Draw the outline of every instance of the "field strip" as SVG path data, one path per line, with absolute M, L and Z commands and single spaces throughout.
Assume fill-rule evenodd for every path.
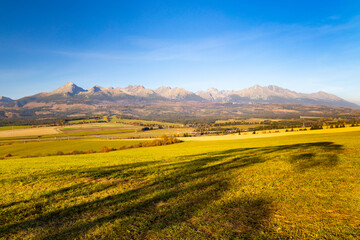
M 34 128 L 18 129 L 10 130 L 0 131 L 0 138 L 13 137 L 32 136 L 49 135 L 53 134 L 57 134 L 61 133 L 58 129 L 58 127 L 42 127 L 38 128 Z
M 128 142 L 135 141 L 151 141 L 155 139 L 156 138 L 142 138 L 126 139 L 118 139 L 106 138 L 104 137 L 100 139 L 98 138 L 94 138 L 86 139 L 86 141 L 100 141 L 104 142 L 105 141 L 130 141 Z
M 360 128 L 358 127 L 348 127 L 346 128 L 336 128 L 332 129 L 314 130 L 300 131 L 288 132 L 282 131 L 284 132 L 274 133 L 262 133 L 252 134 L 251 132 L 247 132 L 246 135 L 244 133 L 240 134 L 242 135 L 234 134 L 215 136 L 210 136 L 190 137 L 180 137 L 179 139 L 183 141 L 210 141 L 229 140 L 244 139 L 263 138 L 280 136 L 303 135 L 324 134 L 333 133 L 354 132 L 358 131 L 359 133 L 359 138 L 360 136 Z

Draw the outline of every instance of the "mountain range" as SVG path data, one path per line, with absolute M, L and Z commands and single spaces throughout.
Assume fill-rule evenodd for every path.
M 276 86 L 272 85 L 263 87 L 258 85 L 241 90 L 219 90 L 215 88 L 211 88 L 205 91 L 192 92 L 182 88 L 160 87 L 154 90 L 146 88 L 140 85 L 131 85 L 125 88 L 115 87 L 117 88 L 109 87 L 105 88 L 100 86 L 95 86 L 88 89 L 83 89 L 72 82 L 68 82 L 63 86 L 50 92 L 44 92 L 15 100 L 5 97 L 0 97 L 0 103 L 5 104 L 13 103 L 20 107 L 31 102 L 58 102 L 75 103 L 79 100 L 84 99 L 89 104 L 97 103 L 105 101 L 106 102 L 118 101 L 135 102 L 140 101 L 144 102 L 165 101 L 192 101 L 207 102 L 230 103 L 265 103 L 288 104 L 315 105 L 319 105 L 335 107 L 360 108 L 358 105 L 347 101 L 337 96 L 322 91 L 308 94 L 304 93 L 300 93 Z

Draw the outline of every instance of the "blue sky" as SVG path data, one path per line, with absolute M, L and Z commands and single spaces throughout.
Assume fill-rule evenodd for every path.
M 181 87 L 194 91 L 215 87 L 219 89 L 242 89 L 258 84 L 263 86 L 272 84 L 306 93 L 322 90 L 335 94 L 348 100 L 360 103 L 360 1 L 319 1 L 224 1 L 184 1 L 50 1 L 15 1 L 0 0 L 0 95 L 17 98 L 43 91 L 50 91 L 70 81 L 84 88 L 88 88 L 94 85 L 121 87 L 129 85 L 142 85 L 152 89 L 162 86 Z

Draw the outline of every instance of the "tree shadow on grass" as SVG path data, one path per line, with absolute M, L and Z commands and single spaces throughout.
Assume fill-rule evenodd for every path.
M 13 216 L 22 212 L 26 212 L 22 220 L 4 225 L 0 229 L 0 236 L 16 236 L 17 233 L 36 230 L 42 232 L 38 239 L 72 239 L 80 236 L 84 237 L 94 229 L 104 228 L 103 234 L 109 234 L 108 238 L 114 238 L 118 237 L 126 239 L 147 238 L 175 226 L 184 225 L 193 229 L 203 237 L 217 235 L 227 238 L 231 236 L 249 238 L 267 229 L 267 223 L 271 217 L 271 199 L 255 196 L 246 196 L 233 202 L 220 206 L 224 217 L 215 217 L 215 224 L 222 224 L 227 225 L 209 231 L 203 230 L 204 224 L 192 223 L 192 219 L 203 211 L 211 207 L 214 202 L 220 200 L 225 193 L 231 189 L 229 183 L 237 170 L 259 164 L 271 159 L 268 155 L 277 156 L 277 154 L 295 154 L 290 161 L 304 161 L 302 169 L 323 165 L 330 166 L 336 165 L 338 159 L 327 153 L 329 157 L 317 158 L 313 163 L 315 152 L 324 151 L 340 150 L 342 146 L 329 142 L 318 142 L 270 147 L 248 148 L 240 148 L 194 155 L 189 155 L 178 158 L 182 161 L 151 162 L 117 165 L 95 168 L 54 172 L 54 176 L 72 176 L 91 179 L 92 181 L 58 189 L 26 202 L 21 207 L 5 210 L 7 216 Z M 81 195 L 88 200 L 55 210 L 48 211 L 46 206 L 56 203 L 61 203 L 66 198 L 70 199 Z M 138 186 L 129 188 L 118 192 L 112 191 L 125 182 L 139 180 L 143 183 Z M 98 181 L 109 179 L 119 180 L 105 184 Z M 104 193 L 104 197 L 98 198 L 90 198 L 94 194 Z M 307 152 L 298 155 L 298 151 Z M 106 229 L 110 223 L 112 228 Z
M 284 145 L 265 147 L 239 148 L 232 149 L 223 151 L 216 151 L 203 154 L 187 155 L 181 157 L 183 158 L 196 157 L 201 156 L 199 157 L 206 155 L 224 155 L 229 154 L 240 153 L 244 152 L 258 154 L 280 153 L 282 151 L 286 151 L 284 152 L 289 153 L 289 151 L 293 151 L 295 150 L 299 151 L 310 150 L 315 150 L 316 147 L 316 151 L 334 151 L 343 150 L 343 146 L 342 145 L 336 144 L 333 142 L 314 142 L 312 143 L 303 143 L 287 145 Z
M 272 216 L 271 216 L 273 211 L 272 207 L 272 203 L 270 199 L 266 199 L 262 197 L 255 197 L 251 198 L 243 199 L 236 199 L 220 207 L 223 209 L 225 209 L 226 223 L 232 231 L 229 231 L 234 239 L 240 236 L 241 239 L 252 239 L 256 236 L 259 236 L 259 232 L 267 231 L 268 232 L 273 231 L 268 227 L 268 223 Z M 223 219 L 216 219 L 217 223 L 218 222 L 224 221 L 224 217 Z
M 317 167 L 319 166 L 324 167 L 333 167 L 337 165 L 339 161 L 338 155 L 334 154 L 327 154 L 307 153 L 301 153 L 303 154 L 292 155 L 290 158 L 289 162 L 293 165 L 295 169 L 300 171 L 304 171 L 307 169 Z

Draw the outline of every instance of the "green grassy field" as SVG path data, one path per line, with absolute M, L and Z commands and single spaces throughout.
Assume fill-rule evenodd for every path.
M 16 129 L 23 129 L 32 128 L 32 126 L 1 126 L 0 129 L 0 131 L 4 131 Z
M 42 134 L 31 136 L 24 136 L 8 137 L 4 137 L 0 138 L 0 141 L 28 140 L 33 139 L 38 139 L 40 135 L 40 140 L 41 139 L 48 139 L 74 137 L 86 137 L 103 136 L 107 136 L 111 137 L 115 136 L 121 138 L 125 138 L 134 137 L 139 138 L 143 137 L 146 138 L 151 136 L 154 137 L 158 137 L 164 134 L 173 135 L 179 133 L 179 134 L 188 133 L 195 130 L 192 128 L 170 128 L 158 129 L 143 131 L 137 128 L 131 129 L 125 129 L 109 130 L 105 127 L 101 130 L 94 130 L 90 128 L 84 128 L 83 131 L 77 132 L 70 132 L 54 134 L 41 135 Z
M 116 114 L 108 118 L 105 115 L 103 118 L 99 119 L 94 119 L 74 120 L 68 122 L 71 124 L 76 124 L 91 123 L 95 123 L 107 121 L 110 123 L 115 123 L 132 124 L 130 125 L 137 124 L 153 124 L 167 126 L 174 126 L 176 127 L 183 126 L 183 124 L 173 123 L 157 121 L 142 120 L 136 119 L 127 119 L 117 118 Z
M 69 133 L 63 133 L 55 135 L 52 135 L 52 137 L 55 136 L 60 136 L 58 137 L 65 136 L 75 136 L 96 135 L 100 135 L 117 134 L 128 133 L 132 133 L 135 131 L 132 129 L 128 129 L 110 130 L 106 130 L 106 128 L 103 129 L 105 130 L 91 131 L 91 129 L 88 129 L 88 131 L 77 132 Z
M 0 161 L 0 181 L 2 193 L 0 197 L 0 238 L 7 239 L 193 239 L 357 239 L 360 234 L 360 131 L 325 133 L 217 141 L 192 141 L 166 146 L 132 149 L 113 152 L 72 156 L 59 156 L 24 159 L 12 158 Z
M 39 138 L 44 139 L 59 138 L 78 137 L 107 136 L 117 136 L 126 138 L 131 137 L 147 137 L 151 136 L 156 137 L 165 133 L 169 135 L 194 131 L 194 128 L 186 128 L 180 124 L 141 120 L 117 119 L 113 116 L 110 123 L 98 123 L 94 122 L 90 123 L 90 121 L 95 121 L 95 119 L 90 119 L 88 124 L 76 124 L 78 120 L 74 121 L 73 124 L 65 127 L 40 127 L 32 128 L 25 126 L 14 126 L 14 128 L 8 126 L 4 127 L 0 127 L 0 141 L 7 141 L 37 139 Z M 157 129 L 157 125 L 154 130 L 142 131 L 143 126 L 151 126 L 151 124 L 158 124 L 164 127 L 163 129 Z M 122 121 L 117 123 L 113 120 Z
M 74 151 L 91 151 L 89 150 L 97 151 L 101 150 L 105 146 L 109 148 L 118 148 L 122 146 L 134 145 L 144 141 L 133 140 L 131 141 L 125 140 L 121 141 L 103 140 L 98 140 L 91 139 L 87 140 L 81 140 L 59 141 L 33 142 L 29 142 L 25 144 L 21 142 L 20 143 L 0 144 L 0 157 L 2 157 L 6 154 L 10 153 L 14 157 L 37 156 L 45 156 L 49 154 L 55 154 L 60 151 L 64 153 L 68 153 Z
M 83 129 L 83 130 L 95 128 L 111 128 L 115 127 L 122 128 L 136 128 L 132 125 L 120 123 L 90 123 L 88 124 L 76 124 L 67 126 L 63 128 L 60 128 L 60 130 L 74 130 Z
M 265 125 L 257 124 L 244 124 L 242 125 L 232 125 L 218 126 L 221 128 L 237 128 L 241 130 L 252 128 L 263 126 Z
M 183 127 L 183 124 L 175 123 L 166 122 L 154 121 L 141 120 L 133 119 L 119 119 L 115 116 L 112 116 L 110 120 L 110 122 L 113 122 L 127 124 L 138 124 L 151 125 L 153 124 L 165 126 L 179 127 Z
M 10 140 L 8 141 L 15 140 L 37 139 L 40 137 L 41 139 L 60 138 L 69 137 L 90 136 L 99 136 L 110 135 L 108 136 L 115 135 L 123 135 L 123 134 L 127 135 L 134 133 L 135 129 L 126 129 L 110 130 L 106 130 L 106 128 L 102 130 L 91 131 L 91 130 L 86 131 L 67 133 L 50 134 L 44 135 L 40 134 L 31 136 L 24 136 L 8 137 L 4 137 L 0 138 L 1 141 L 5 141 Z M 88 129 L 90 128 L 85 128 Z

